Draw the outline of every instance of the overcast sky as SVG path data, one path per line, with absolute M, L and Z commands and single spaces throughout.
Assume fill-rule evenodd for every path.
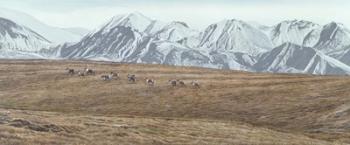
M 267 25 L 273 25 L 283 20 L 302 19 L 308 20 L 323 24 L 333 21 L 344 23 L 348 27 L 350 27 L 350 0 L 0 0 L 0 6 L 5 8 L 17 10 L 27 13 L 48 24 L 59 27 L 84 27 L 90 29 L 97 27 L 109 20 L 112 16 L 120 14 L 133 12 L 137 11 L 153 19 L 158 19 L 164 21 L 170 21 L 177 20 L 186 22 L 191 26 L 198 29 L 202 29 L 210 24 L 226 19 L 239 19 L 247 21 L 253 21 Z

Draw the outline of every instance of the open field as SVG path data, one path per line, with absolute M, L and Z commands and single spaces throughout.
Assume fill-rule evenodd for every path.
M 331 144 L 328 142 L 309 138 L 304 136 L 278 132 L 272 130 L 255 127 L 244 124 L 232 122 L 224 122 L 209 120 L 175 119 L 165 118 L 116 117 L 91 116 L 63 115 L 58 113 L 23 111 L 9 110 L 12 112 L 4 118 L 2 123 L 0 122 L 0 144 L 8 144 L 12 145 L 19 144 L 33 145 L 40 144 L 46 145 L 75 144 L 104 144 L 108 145 L 113 144 L 150 144 L 154 145 L 161 144 L 237 144 L 305 144 Z M 8 110 L 1 110 L 4 115 Z
M 2 123 L 0 118 L 0 129 L 5 131 L 0 134 L 0 144 L 20 144 L 24 142 L 35 144 L 88 144 L 94 142 L 101 144 L 111 144 L 115 143 L 128 144 L 343 144 L 350 143 L 350 77 L 342 76 L 320 76 L 253 73 L 185 67 L 177 67 L 154 65 L 141 65 L 95 62 L 63 61 L 16 61 L 0 60 L 0 113 L 10 111 L 7 116 Z M 97 75 L 84 77 L 72 76 L 67 75 L 65 68 L 69 67 L 82 70 L 86 66 L 97 70 Z M 198 80 L 201 87 L 196 89 L 189 86 L 183 87 L 172 87 L 167 83 L 169 79 L 180 79 L 188 83 L 193 80 Z M 108 73 L 112 71 L 121 73 L 121 80 L 114 80 L 110 82 L 105 82 L 100 79 L 100 75 Z M 126 77 L 128 73 L 137 75 L 138 81 L 135 85 L 127 82 Z M 156 84 L 153 88 L 145 85 L 144 77 L 156 79 Z M 32 125 L 40 131 L 34 129 L 27 124 Z M 66 139 L 68 142 L 59 142 Z

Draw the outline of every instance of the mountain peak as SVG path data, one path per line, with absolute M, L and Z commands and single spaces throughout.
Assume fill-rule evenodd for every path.
M 227 29 L 236 30 L 240 31 L 245 28 L 247 28 L 251 29 L 256 28 L 247 23 L 241 20 L 233 19 L 227 19 L 223 20 L 218 23 L 211 25 L 215 27 L 217 26 L 220 27 L 225 27 Z
M 241 20 L 235 19 L 227 19 L 222 22 L 233 24 L 247 24 L 247 23 Z
M 350 30 L 346 28 L 343 24 L 334 22 L 332 22 L 330 23 L 325 25 L 320 32 L 320 36 L 318 41 L 316 45 L 314 46 L 318 49 L 321 50 L 326 53 L 334 51 L 338 51 L 349 45 L 350 45 Z
M 126 17 L 128 18 L 137 19 L 145 19 L 152 20 L 141 13 L 139 12 L 133 12 L 128 14 L 127 15 Z
M 266 51 L 272 48 L 271 42 L 266 34 L 254 27 L 240 20 L 231 19 L 229 20 L 223 20 L 218 23 L 210 25 L 205 31 L 202 36 L 202 39 L 199 46 L 208 48 L 212 50 L 239 52 L 247 53 L 253 55 Z
M 273 27 L 270 32 L 270 37 L 272 41 L 275 46 L 279 46 L 284 43 L 287 42 L 291 42 L 299 45 L 303 45 L 304 41 L 304 40 L 310 33 L 311 32 L 317 29 L 322 28 L 317 24 L 309 21 L 301 20 L 286 20 L 288 21 L 283 21 L 280 23 L 274 26 Z M 315 42 L 314 42 L 310 40 L 310 43 L 317 43 Z
M 291 20 L 286 20 L 281 23 L 298 23 L 303 24 L 301 23 L 306 23 L 315 24 L 313 22 L 305 20 L 299 19 L 295 19 Z
M 329 23 L 325 25 L 325 28 L 335 29 L 338 28 L 344 29 L 345 28 L 344 24 L 332 21 L 332 22 Z
M 144 20 L 152 21 L 152 20 L 141 13 L 137 12 L 131 12 L 133 13 L 129 13 L 117 15 L 113 17 L 112 18 L 112 22 L 117 23 L 122 21 L 125 20 L 129 21 Z
M 39 34 L 28 28 L 5 18 L 0 18 L 0 49 L 2 49 L 14 51 L 19 51 L 32 52 L 40 50 L 40 49 L 45 48 L 49 46 L 51 42 L 49 41 Z
M 8 19 L 7 19 L 0 17 L 0 31 L 2 29 L 13 28 L 11 27 L 15 27 L 18 25 L 16 23 Z
M 111 20 L 107 23 L 106 28 L 110 29 L 115 27 L 118 26 L 130 27 L 137 30 L 141 32 L 145 31 L 149 25 L 151 25 L 154 21 L 151 19 L 138 12 L 134 12 L 127 14 L 114 16 Z
M 170 24 L 173 25 L 179 25 L 183 26 L 187 28 L 189 28 L 188 24 L 184 22 L 178 21 L 174 21 Z
M 300 29 L 311 27 L 319 26 L 319 25 L 310 21 L 303 20 L 299 20 L 295 19 L 293 20 L 289 20 L 283 21 L 277 25 L 287 25 L 290 27 L 288 28 L 298 27 Z
M 19 25 L 24 26 L 38 33 L 50 41 L 56 44 L 60 43 L 71 42 L 75 42 L 79 41 L 82 37 L 82 36 L 72 33 L 63 29 L 51 26 L 48 25 L 25 13 L 19 11 L 7 9 L 5 8 L 0 8 L 0 17 L 11 20 L 12 21 Z

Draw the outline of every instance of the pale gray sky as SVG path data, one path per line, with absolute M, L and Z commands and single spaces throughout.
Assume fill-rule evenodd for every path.
M 317 23 L 324 24 L 333 21 L 343 23 L 350 28 L 350 0 L 243 0 L 166 0 L 0 0 L 0 6 L 9 9 L 18 10 L 27 13 L 48 24 L 59 27 L 83 27 L 91 29 L 97 27 L 105 22 L 115 15 L 137 11 L 151 18 L 166 21 L 179 20 L 187 23 L 194 28 L 202 29 L 210 24 L 226 19 L 239 19 L 247 21 L 253 21 L 267 25 L 273 25 L 283 20 L 298 19 L 303 19 L 313 21 Z

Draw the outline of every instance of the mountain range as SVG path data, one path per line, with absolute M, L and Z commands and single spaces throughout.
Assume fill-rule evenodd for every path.
M 210 25 L 202 31 L 191 28 L 184 22 L 177 21 L 171 22 L 163 22 L 149 18 L 139 13 L 133 13 L 115 16 L 101 27 L 89 32 L 80 28 L 56 28 L 48 26 L 25 14 L 13 16 L 0 10 L 0 58 L 23 59 L 31 58 L 54 59 L 82 59 L 138 63 L 207 67 L 221 69 L 241 70 L 255 72 L 290 73 L 302 73 L 322 75 L 345 75 L 350 74 L 350 31 L 343 24 L 334 22 L 324 25 L 320 25 L 309 21 L 301 20 L 284 21 L 272 26 L 259 25 L 234 19 L 224 20 Z M 27 19 L 17 18 L 22 17 Z

